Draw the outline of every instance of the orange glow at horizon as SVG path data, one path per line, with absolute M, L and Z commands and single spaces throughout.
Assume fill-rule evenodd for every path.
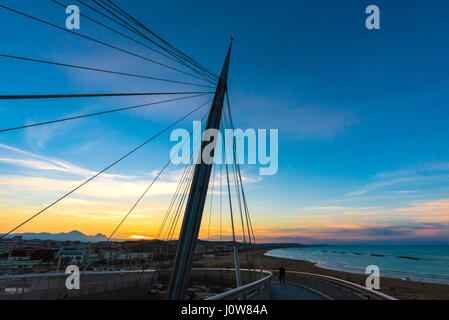
M 133 235 L 129 237 L 130 239 L 137 240 L 149 240 L 154 238 L 150 237 L 139 235 Z
M 394 239 L 411 237 L 422 238 L 432 236 L 440 238 L 447 238 L 443 229 L 436 226 L 436 222 L 445 223 L 449 222 L 449 199 L 446 200 L 418 203 L 405 207 L 393 209 L 374 208 L 364 209 L 332 207 L 313 209 L 313 214 L 309 213 L 309 208 L 300 210 L 296 216 L 268 215 L 264 212 L 257 214 L 253 212 L 253 224 L 257 242 L 274 242 L 278 239 L 336 240 L 371 240 Z M 42 232 L 57 233 L 77 230 L 87 235 L 103 234 L 107 236 L 113 231 L 128 209 L 126 205 L 113 204 L 75 199 L 70 199 L 65 203 L 60 205 L 22 227 L 15 233 L 38 233 Z M 137 210 L 118 231 L 114 239 L 146 240 L 155 239 L 162 220 L 165 213 L 163 204 L 159 203 L 155 206 L 143 206 Z M 221 233 L 219 227 L 218 212 L 213 212 L 209 230 L 208 216 L 204 215 L 199 238 L 205 240 L 232 240 L 231 225 L 223 221 Z M 0 204 L 2 211 L 0 218 L 0 233 L 6 232 L 11 228 L 28 218 L 31 212 L 38 211 L 36 207 L 13 208 Z M 416 223 L 420 228 L 410 228 L 390 223 L 392 216 L 403 218 L 407 221 Z M 388 236 L 376 233 L 376 230 L 389 229 L 406 230 L 406 234 Z M 237 241 L 243 241 L 240 223 L 235 223 Z M 180 219 L 172 237 L 177 238 L 182 220 Z M 161 235 L 160 239 L 165 239 L 165 235 Z M 331 215 L 328 211 L 334 211 Z M 367 230 L 375 233 L 370 234 Z

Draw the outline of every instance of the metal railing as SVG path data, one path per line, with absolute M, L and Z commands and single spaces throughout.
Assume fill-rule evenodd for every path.
M 331 283 L 339 287 L 347 288 L 346 289 L 357 293 L 362 296 L 366 298 L 370 298 L 386 300 L 399 300 L 393 297 L 375 290 L 370 290 L 358 284 L 348 281 L 329 276 L 304 272 L 289 271 L 289 273 L 311 278 L 318 279 Z
M 81 285 L 79 290 L 67 290 L 66 281 L 70 274 L 62 273 L 27 274 L 21 275 L 8 275 L 0 276 L 0 300 L 47 300 L 80 299 L 84 300 L 91 299 L 138 299 L 146 297 L 155 283 L 159 279 L 169 278 L 170 270 L 135 270 L 133 271 L 86 272 L 80 274 Z M 259 271 L 242 269 L 242 279 L 249 284 L 230 290 L 212 297 L 207 300 L 260 299 L 270 299 L 270 283 L 272 276 L 270 272 L 264 272 L 263 279 L 253 280 L 262 276 Z M 224 281 L 231 283 L 235 281 L 235 269 L 191 269 L 191 280 L 209 283 Z
M 270 286 L 272 278 L 272 272 L 264 272 L 265 277 L 256 281 L 242 286 L 208 298 L 205 300 L 270 300 Z
M 153 270 L 138 270 L 134 271 L 89 272 L 81 273 L 80 278 L 82 284 L 79 290 L 67 290 L 66 283 L 67 277 L 71 274 L 61 273 L 30 274 L 20 275 L 10 275 L 0 276 L 0 300 L 51 300 L 74 299 L 120 299 L 134 297 L 145 296 L 154 282 L 156 272 Z

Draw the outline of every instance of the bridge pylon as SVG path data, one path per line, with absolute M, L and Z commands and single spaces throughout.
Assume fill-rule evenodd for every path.
M 211 142 L 201 141 L 201 147 L 198 160 L 195 166 L 193 178 L 184 215 L 175 258 L 171 274 L 168 292 L 168 300 L 183 300 L 188 285 L 192 263 L 206 199 L 213 162 L 210 164 L 204 163 L 202 157 L 204 148 Z M 211 129 L 219 130 L 220 125 L 225 94 L 227 87 L 227 80 L 233 39 L 231 37 L 231 42 L 223 65 L 206 125 L 206 130 Z

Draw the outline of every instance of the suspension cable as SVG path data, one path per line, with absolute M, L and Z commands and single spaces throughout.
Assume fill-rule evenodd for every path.
M 143 193 L 137 200 L 134 204 L 129 211 L 114 230 L 109 237 L 108 240 L 109 241 L 121 226 L 132 212 L 135 208 L 145 196 L 150 189 L 169 165 L 172 161 L 175 155 L 173 155 L 166 163 L 153 180 Z M 193 131 L 189 134 L 189 139 L 191 136 L 193 132 Z M 183 146 L 186 142 L 186 140 L 183 144 Z M 206 117 L 208 113 L 207 111 L 206 115 Z M 187 140 L 187 141 L 191 141 L 189 140 L 191 139 Z
M 257 249 L 255 237 L 250 215 L 247 204 L 241 175 L 240 164 L 239 162 L 235 144 L 233 142 L 234 164 L 234 170 L 235 174 L 236 184 L 240 186 L 239 190 L 236 192 L 242 193 L 243 203 L 245 213 L 248 235 L 249 242 L 251 251 L 247 251 L 247 261 L 251 270 L 254 266 L 257 253 L 256 249 Z M 229 116 L 229 120 L 232 130 L 234 130 L 234 127 L 229 99 L 228 88 L 226 88 L 226 93 L 227 109 Z M 242 221 L 242 227 L 243 225 L 243 217 L 241 217 Z M 251 242 L 254 242 L 252 247 Z M 251 255 L 253 259 L 250 259 Z M 241 200 L 239 196 L 239 201 Z M 252 236 L 252 241 L 250 240 Z
M 17 130 L 27 128 L 44 125 L 57 123 L 67 121 L 90 117 L 112 113 L 122 111 L 134 109 L 141 108 L 148 106 L 177 101 L 197 97 L 206 95 L 201 93 L 201 95 L 197 95 L 179 98 L 166 100 L 139 105 L 121 108 L 92 113 L 88 114 L 75 116 L 54 120 L 26 125 L 4 129 L 0 129 L 0 133 Z
M 219 218 L 220 216 L 219 227 L 220 225 L 219 229 L 220 237 L 219 235 L 220 242 L 222 239 L 222 164 L 220 164 L 220 189 L 219 193 L 220 197 L 219 204 Z
M 178 196 L 179 192 L 182 188 L 181 185 L 183 184 L 184 178 L 187 174 L 189 177 L 192 166 L 191 164 L 194 156 L 193 151 L 193 149 L 190 155 L 190 161 L 185 167 L 179 183 L 174 195 L 166 212 L 164 216 L 164 218 L 161 224 L 158 232 L 156 236 L 156 239 L 160 239 L 161 234 L 164 227 L 167 219 L 171 212 L 171 210 Z M 205 117 L 202 117 L 204 118 L 200 121 L 203 121 Z M 197 126 L 194 128 L 197 128 L 198 124 Z M 208 112 L 206 115 L 207 116 Z
M 192 182 L 193 178 L 195 165 L 190 165 L 193 161 L 194 157 L 197 157 L 200 152 L 199 149 L 195 155 L 193 150 L 192 150 L 189 164 L 185 167 L 183 175 L 180 180 L 178 187 L 173 197 L 169 207 L 164 217 L 164 219 L 159 229 L 156 239 L 166 239 L 158 248 L 162 251 L 163 247 L 168 248 L 170 239 L 172 239 L 180 218 L 182 209 L 183 209 L 187 194 Z M 166 223 L 170 219 L 166 233 L 165 232 L 166 236 L 162 237 L 161 236 Z M 173 213 L 171 219 L 169 218 L 172 212 L 173 205 L 177 202 L 176 208 Z M 208 113 L 202 118 L 201 123 L 205 119 Z M 205 122 L 204 126 L 205 128 L 206 124 Z
M 248 208 L 242 180 L 240 166 L 238 159 L 238 157 L 235 147 L 236 149 L 235 143 L 234 146 L 234 155 L 236 158 L 236 164 L 241 191 L 242 193 L 243 201 L 248 228 L 249 235 L 250 239 L 252 233 L 253 243 L 256 244 L 256 242 L 254 232 L 252 225 L 251 218 Z M 230 103 L 229 99 L 228 88 L 226 88 L 226 96 L 229 116 L 231 127 L 231 129 L 234 129 L 234 125 L 233 123 L 231 110 Z
M 93 7 L 83 1 L 79 0 L 76 0 L 88 8 L 107 18 L 108 19 L 121 26 L 136 34 L 152 43 L 165 51 L 167 51 L 166 49 L 158 44 L 138 30 L 122 19 L 120 19 L 122 22 L 119 21 L 102 12 L 96 8 Z M 183 64 L 187 66 L 189 66 L 185 64 L 175 56 L 174 55 L 174 59 Z M 191 69 L 199 74 L 201 74 L 194 69 L 190 68 Z M 206 80 L 214 84 L 216 83 L 209 81 L 211 80 Z M 105 10 L 109 12 L 111 11 L 107 10 Z M 105 7 L 99 6 L 103 8 Z M 99 5 L 98 2 L 97 5 Z
M 161 135 L 168 130 L 203 107 L 207 104 L 213 100 L 209 100 L 204 103 L 187 114 L 161 131 L 130 151 L 129 152 L 112 163 L 105 168 L 86 180 L 75 188 L 65 194 L 61 197 L 32 216 L 9 231 L 5 235 L 0 236 L 0 240 L 4 238 L 16 230 L 35 218 L 59 202 L 79 189 L 103 173 L 123 160 L 132 154 L 137 151 L 150 142 Z
M 211 87 L 207 85 L 203 85 L 187 82 L 156 77 L 141 75 L 110 70 L 90 67 L 76 65 L 63 63 L 52 61 L 30 58 L 17 56 L 5 54 L 0 53 L 0 57 L 19 60 L 30 62 L 33 62 L 58 66 L 78 69 L 99 72 L 118 75 L 138 78 L 157 81 L 181 84 L 198 87 L 211 88 Z
M 185 54 L 178 49 L 173 46 L 159 36 L 144 25 L 139 21 L 131 16 L 130 14 L 126 12 L 111 0 L 106 0 L 114 6 L 130 19 L 132 21 L 142 28 L 148 32 L 177 53 L 183 57 L 192 64 L 194 65 L 201 70 L 202 70 L 212 76 L 213 78 L 218 79 L 218 76 Z
M 97 20 L 90 17 L 83 13 L 79 12 L 80 16 L 81 16 L 86 19 L 107 29 L 144 47 L 158 54 L 178 63 L 182 64 L 195 72 L 197 72 L 197 71 L 189 66 L 170 56 L 164 53 L 145 44 L 140 41 L 121 32 L 109 26 L 102 23 Z M 65 8 L 68 6 L 66 5 L 65 5 L 55 0 L 49 0 Z M 202 76 L 198 77 L 194 76 L 197 78 L 209 82 L 214 83 Z
M 70 98 L 79 98 L 102 97 L 107 97 L 130 96 L 144 96 L 167 95 L 174 95 L 197 94 L 208 94 L 213 92 L 165 92 L 159 93 L 149 92 L 147 93 L 122 93 L 88 94 L 62 94 L 50 95 L 46 94 L 42 95 L 1 95 L 0 100 L 13 100 L 36 99 L 49 99 Z
M 127 50 L 105 42 L 96 39 L 86 35 L 81 34 L 65 28 L 63 28 L 54 24 L 39 18 L 30 15 L 25 13 L 0 4 L 0 7 L 10 11 L 21 15 L 34 20 L 45 24 L 55 28 L 78 36 L 89 40 L 116 50 L 133 56 L 159 65 L 179 72 L 190 75 L 192 75 L 183 71 L 167 65 L 158 62 L 152 59 L 139 55 Z
M 244 226 L 242 208 L 239 185 L 237 181 L 237 176 L 235 166 L 235 162 L 237 162 L 236 158 L 236 154 L 235 150 L 232 149 L 232 146 L 236 147 L 233 140 L 229 142 L 231 144 L 231 148 L 233 156 L 233 159 L 229 159 L 233 162 L 232 168 L 232 172 L 235 184 L 236 194 L 239 210 L 241 221 L 243 240 L 245 244 L 246 242 L 245 228 Z M 229 128 L 231 128 L 227 119 L 225 110 L 223 110 L 223 116 L 225 125 Z
M 232 237 L 234 244 L 236 241 L 234 224 L 233 211 L 231 195 L 230 184 L 229 179 L 229 175 L 227 161 L 226 148 L 225 150 L 225 161 L 226 175 L 227 187 L 228 195 L 230 210 L 231 221 L 232 231 Z
M 217 166 L 213 165 L 212 186 L 210 198 L 209 218 L 208 221 L 208 234 L 207 238 L 209 242 L 210 239 L 210 229 L 212 213 L 213 201 L 214 188 L 215 180 L 216 167 Z

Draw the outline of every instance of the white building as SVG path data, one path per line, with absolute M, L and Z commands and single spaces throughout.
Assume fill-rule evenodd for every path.
M 79 265 L 85 264 L 88 259 L 88 255 L 89 247 L 85 245 L 81 245 L 77 246 L 61 247 L 59 253 L 58 251 L 58 256 L 63 260 L 68 260 L 69 265 L 70 264 Z
M 145 260 L 153 257 L 153 252 L 131 252 L 109 251 L 105 251 L 104 254 L 104 259 L 109 263 L 111 263 L 117 261 L 129 261 L 127 262 L 138 260 Z

